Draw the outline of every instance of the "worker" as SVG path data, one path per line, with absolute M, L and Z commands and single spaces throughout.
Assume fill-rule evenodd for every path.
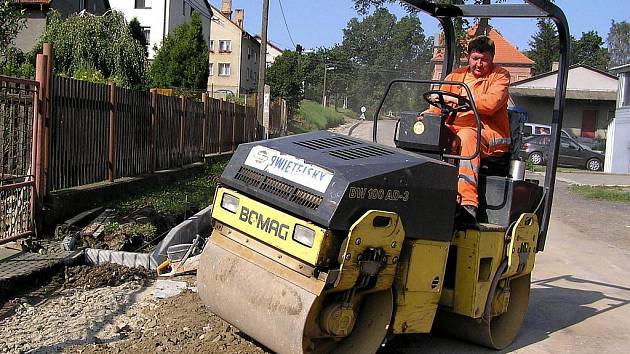
M 460 160 L 458 171 L 458 193 L 461 199 L 462 212 L 459 216 L 467 221 L 476 221 L 478 202 L 478 176 L 480 165 L 480 159 L 489 156 L 499 156 L 509 151 L 510 139 L 509 117 L 507 112 L 508 94 L 508 88 L 510 81 L 510 76 L 508 71 L 494 64 L 495 47 L 493 41 L 488 36 L 478 36 L 470 41 L 467 48 L 468 58 L 468 66 L 457 69 L 450 73 L 444 80 L 462 82 L 469 86 L 482 124 L 481 132 L 480 155 L 471 160 Z M 453 121 L 447 121 L 447 126 L 457 135 L 456 142 L 460 149 L 459 154 L 463 156 L 470 156 L 475 153 L 477 141 L 477 124 L 472 111 L 458 113 Z M 443 85 L 440 89 L 464 96 L 468 95 L 462 86 L 454 85 Z M 458 106 L 458 99 L 444 95 L 444 103 L 454 106 Z M 440 114 L 440 109 L 432 106 L 427 112 Z M 418 119 L 423 119 L 423 113 Z M 437 100 L 435 94 L 432 99 Z

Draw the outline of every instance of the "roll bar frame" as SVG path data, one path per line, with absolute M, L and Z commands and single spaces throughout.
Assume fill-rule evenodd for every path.
M 442 80 L 453 68 L 456 41 L 453 18 L 469 18 L 473 17 L 486 18 L 547 18 L 552 20 L 557 27 L 559 38 L 559 65 L 552 117 L 551 152 L 546 168 L 543 200 L 544 206 L 537 246 L 537 251 L 543 251 L 549 226 L 555 183 L 555 179 L 566 94 L 569 62 L 570 44 L 570 35 L 568 23 L 564 13 L 558 6 L 547 0 L 528 0 L 523 4 L 458 5 L 446 4 L 441 4 L 426 0 L 402 0 L 413 7 L 430 15 L 439 21 L 444 31 L 445 47 L 444 61 L 442 67 Z

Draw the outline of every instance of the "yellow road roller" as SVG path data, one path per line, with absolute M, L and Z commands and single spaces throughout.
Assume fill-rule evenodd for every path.
M 523 178 L 523 162 L 518 159 L 519 140 L 523 117 L 517 112 L 511 113 L 512 151 L 495 160 L 483 159 L 480 173 L 478 222 L 464 222 L 458 218 L 457 191 L 457 164 L 474 156 L 449 155 L 450 140 L 443 123 L 454 110 L 445 104 L 436 124 L 417 125 L 417 112 L 402 97 L 396 85 L 431 88 L 448 82 L 403 79 L 390 82 L 374 116 L 374 142 L 324 131 L 289 136 L 239 146 L 221 176 L 212 209 L 213 228 L 203 252 L 198 273 L 198 291 L 203 302 L 212 311 L 270 349 L 279 353 L 375 353 L 390 336 L 441 330 L 489 348 L 502 349 L 511 344 L 520 330 L 528 305 L 531 275 L 537 252 L 543 250 L 550 216 L 567 78 L 569 33 L 565 16 L 557 6 L 544 0 L 531 0 L 523 4 L 447 5 L 428 1 L 408 0 L 409 4 L 438 18 L 444 30 L 445 54 L 442 76 L 451 71 L 455 52 L 454 17 L 499 17 L 550 18 L 557 24 L 560 40 L 560 66 L 552 120 L 552 140 L 544 185 Z M 380 111 L 392 112 L 396 120 L 393 147 L 377 142 Z M 456 108 L 473 111 L 479 125 L 479 118 L 473 98 L 458 97 L 463 104 Z M 424 96 L 449 94 L 439 90 L 427 90 Z M 466 84 L 458 83 L 472 97 Z

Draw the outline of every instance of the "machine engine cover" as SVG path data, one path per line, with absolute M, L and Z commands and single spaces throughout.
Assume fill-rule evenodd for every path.
M 444 162 L 401 150 L 325 131 L 319 131 L 240 145 L 222 175 L 219 182 L 259 200 L 332 230 L 348 230 L 353 223 L 368 210 L 379 210 L 395 212 L 401 217 L 407 236 L 411 238 L 435 240 L 451 240 L 453 233 L 453 226 L 456 202 L 457 171 L 455 167 Z

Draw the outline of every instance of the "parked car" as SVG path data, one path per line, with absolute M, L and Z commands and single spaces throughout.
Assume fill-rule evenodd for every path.
M 581 168 L 585 168 L 592 171 L 600 171 L 603 167 L 604 155 L 584 147 L 580 145 L 572 139 L 563 136 L 561 137 L 558 161 L 558 165 L 571 166 Z M 523 159 L 529 159 L 534 165 L 541 165 L 547 162 L 549 147 L 551 140 L 551 136 L 547 135 L 536 135 L 525 138 L 521 147 L 520 154 Z
M 535 123 L 525 123 L 523 129 L 523 133 L 524 137 L 540 135 L 551 135 L 551 127 L 550 125 Z M 590 147 L 584 143 L 580 142 L 576 136 L 565 129 L 561 129 L 561 136 L 566 138 L 587 149 L 590 149 Z

